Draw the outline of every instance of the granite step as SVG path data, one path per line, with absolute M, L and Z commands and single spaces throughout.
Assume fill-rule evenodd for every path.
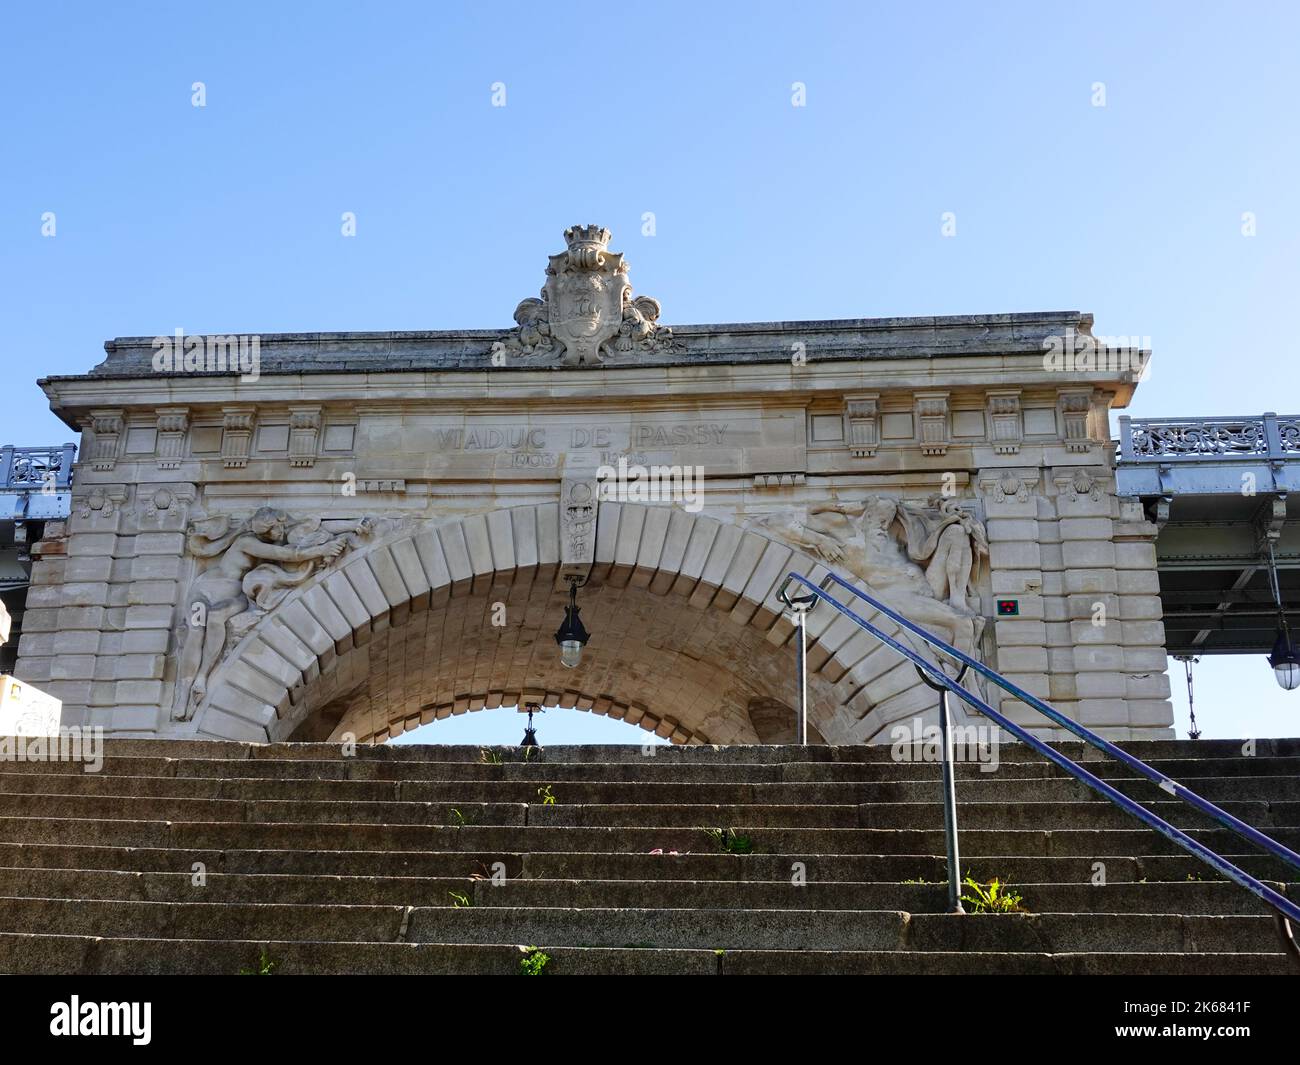
M 210 743 L 113 739 L 97 773 L 73 762 L 0 761 L 0 972 L 240 972 L 270 957 L 278 972 L 519 973 L 523 947 L 542 947 L 550 973 L 1280 973 L 1289 970 L 1274 918 L 1258 901 L 1021 745 L 1001 745 L 996 760 L 957 766 L 964 873 L 1009 882 L 1031 913 L 948 915 L 938 766 L 922 748 L 728 747 L 554 747 L 528 754 L 512 748 Z M 1125 747 L 1295 850 L 1300 847 L 1300 741 L 1260 741 L 1251 754 L 1239 741 L 1136 743 Z M 1060 748 L 1203 843 L 1261 877 L 1300 893 L 1300 876 L 1126 769 L 1069 743 Z
M 169 872 L 26 868 L 0 869 L 0 897 L 32 899 L 46 898 L 144 902 L 279 903 L 324 906 L 402 905 L 419 907 L 465 905 L 503 907 L 730 909 L 904 910 L 911 913 L 943 913 L 947 905 L 946 883 L 825 881 L 807 878 L 806 866 L 778 881 L 668 880 L 510 878 L 503 869 L 499 881 L 482 878 L 493 871 L 489 864 L 482 873 L 463 860 L 457 877 L 221 873 L 203 869 L 197 876 L 193 862 Z M 1271 913 L 1263 903 L 1231 882 L 1184 882 L 1076 883 L 1015 883 L 1026 909 L 1041 913 L 1101 912 L 1164 913 L 1195 915 Z
M 0 842 L 63 844 L 96 844 L 139 847 L 364 850 L 392 848 L 397 850 L 542 851 L 556 850 L 646 854 L 655 849 L 710 853 L 721 849 L 707 828 L 694 826 L 656 827 L 582 827 L 551 825 L 469 825 L 462 827 L 427 825 L 242 822 L 181 822 L 0 816 Z M 1130 819 L 1135 828 L 1026 830 L 963 828 L 962 853 L 971 857 L 1000 854 L 1097 856 L 1101 854 L 1158 855 L 1184 853 L 1173 844 Z M 944 835 L 941 829 L 810 829 L 752 826 L 742 822 L 725 827 L 749 839 L 758 852 L 790 854 L 934 854 L 944 852 Z M 1220 853 L 1238 850 L 1243 843 L 1230 831 L 1193 829 L 1187 835 Z M 1300 848 L 1300 828 L 1271 829 L 1270 836 L 1292 849 Z
M 819 745 L 732 745 L 728 746 L 608 744 L 559 745 L 535 748 L 527 755 L 517 746 L 386 744 L 359 744 L 349 748 L 337 743 L 284 743 L 262 744 L 212 740 L 105 738 L 103 746 L 108 755 L 219 758 L 223 760 L 256 759 L 298 759 L 339 760 L 353 758 L 386 761 L 479 761 L 485 749 L 506 758 L 607 764 L 655 757 L 664 761 L 762 763 L 793 761 L 847 762 L 886 762 L 892 760 L 892 748 L 889 744 L 829 746 Z M 1116 747 L 1145 761 L 1163 757 L 1236 757 L 1249 742 L 1256 755 L 1300 757 L 1300 738 L 1263 738 L 1252 740 L 1142 740 L 1117 742 Z M 1052 744 L 1052 748 L 1074 760 L 1103 759 L 1107 756 L 1076 739 Z M 1044 756 L 1019 742 L 1002 742 L 998 747 L 1019 760 L 1045 760 Z
M 920 975 L 1108 975 L 1282 975 L 1290 972 L 1288 958 L 1277 953 L 1092 953 L 774 950 L 702 950 L 635 947 L 545 947 L 544 975 Z M 0 933 L 0 971 L 15 973 L 202 975 L 227 975 L 255 972 L 266 961 L 273 975 L 313 974 L 422 975 L 517 975 L 531 944 L 362 943 L 329 941 L 199 940 L 130 938 L 100 939 L 90 936 L 14 933 Z
M 338 940 L 359 942 L 524 943 L 563 946 L 643 946 L 698 949 L 769 949 L 1070 952 L 1095 951 L 1266 953 L 1280 949 L 1274 919 L 1268 916 L 1117 913 L 1097 912 L 950 916 L 887 910 L 563 907 L 347 905 L 230 902 L 186 903 L 0 897 L 0 932 L 44 933 L 56 928 L 63 934 L 127 938 Z
M 346 758 L 244 758 L 228 762 L 214 758 L 107 755 L 94 773 L 83 762 L 0 760 L 3 773 L 69 776 L 151 776 L 290 779 L 543 781 L 553 779 L 584 781 L 684 783 L 875 782 L 939 780 L 940 765 L 932 759 L 855 761 L 793 760 L 751 763 L 708 760 L 711 748 L 682 748 L 702 753 L 696 763 L 663 756 L 607 762 L 543 760 L 494 763 L 479 758 L 462 760 Z M 1274 756 L 1261 753 L 1252 757 L 1164 757 L 1149 759 L 1152 767 L 1176 780 L 1199 777 L 1300 776 L 1300 755 Z M 997 763 L 959 762 L 955 768 L 958 780 L 1069 779 L 1059 768 L 1041 757 L 1013 761 L 1005 746 Z M 1106 780 L 1140 779 L 1131 769 L 1117 762 L 1083 759 L 1086 770 Z
M 200 862 L 211 872 L 259 874 L 458 878 L 474 872 L 486 876 L 500 862 L 508 878 L 625 880 L 644 881 L 681 879 L 733 881 L 786 879 L 795 860 L 803 863 L 810 879 L 826 882 L 946 882 L 946 858 L 941 854 L 751 854 L 699 853 L 537 852 L 473 850 L 256 850 L 0 843 L 0 869 L 95 870 L 174 873 Z M 1214 880 L 1218 876 L 1198 860 L 1181 853 L 1161 856 L 1102 855 L 1066 856 L 987 855 L 964 862 L 963 871 L 984 882 L 996 877 L 1014 883 L 1088 884 L 1097 873 L 1096 863 L 1103 863 L 1107 882 Z M 1300 876 L 1264 853 L 1225 855 L 1254 876 L 1300 882 Z
M 542 786 L 567 805 L 691 804 L 820 805 L 939 802 L 941 791 L 938 775 L 916 780 L 810 781 L 803 782 L 627 781 L 587 780 L 548 776 L 536 779 L 367 780 L 343 778 L 175 776 L 133 776 L 121 774 L 45 774 L 0 772 L 0 793 L 198 799 L 458 803 L 538 803 Z M 1097 793 L 1078 780 L 1056 777 L 1010 777 L 994 774 L 962 780 L 957 794 L 961 802 L 1064 802 L 1097 800 Z M 1295 775 L 1240 777 L 1180 777 L 1178 782 L 1213 802 L 1247 801 L 1300 803 L 1300 761 Z M 1112 778 L 1109 783 L 1141 801 L 1168 801 L 1168 794 L 1148 780 Z
M 770 829 L 920 829 L 942 827 L 942 808 L 938 802 L 859 803 L 850 805 L 729 803 L 725 804 L 546 804 L 536 795 L 534 803 L 368 801 L 202 799 L 177 797 L 22 793 L 0 793 L 0 807 L 12 817 L 130 821 L 147 817 L 187 823 L 312 823 L 325 825 L 597 827 L 670 828 L 746 826 L 755 831 Z M 1013 802 L 958 801 L 958 822 L 963 830 L 1000 826 L 1011 829 L 1120 828 L 1134 824 L 1131 814 L 1101 799 L 1093 801 Z M 1300 802 L 1248 800 L 1220 803 L 1223 811 L 1265 831 L 1300 827 Z M 1171 822 L 1208 827 L 1214 822 L 1179 801 L 1144 802 L 1145 808 Z M 552 786 L 550 796 L 562 799 Z

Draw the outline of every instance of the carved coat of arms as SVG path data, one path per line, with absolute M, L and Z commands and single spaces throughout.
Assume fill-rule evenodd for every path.
M 494 348 L 494 352 L 541 359 L 564 366 L 596 365 L 612 354 L 675 350 L 671 330 L 657 326 L 660 304 L 649 297 L 633 297 L 626 261 L 621 253 L 608 251 L 611 231 L 595 225 L 569 227 L 565 232 L 566 251 L 550 257 L 541 299 L 527 298 L 517 306 L 514 317 L 518 327 Z

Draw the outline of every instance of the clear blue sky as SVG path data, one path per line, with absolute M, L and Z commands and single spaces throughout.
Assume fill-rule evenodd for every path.
M 1095 312 L 1098 333 L 1149 336 L 1157 358 L 1131 412 L 1138 416 L 1300 410 L 1293 318 L 1300 278 L 1300 7 L 1284 3 L 894 4 L 224 4 L 36 4 L 7 6 L 0 38 L 0 323 L 4 331 L 2 443 L 61 442 L 71 434 L 48 413 L 36 376 L 87 371 L 112 335 L 508 326 L 516 301 L 534 293 L 565 225 L 591 220 L 612 228 L 639 290 L 661 299 L 667 323 L 1076 309 Z M 1261 658 L 1208 660 L 1198 679 L 1206 735 L 1300 733 L 1300 693 L 1280 693 Z M 356 212 L 357 238 L 340 237 L 342 212 Z M 206 83 L 207 107 L 191 107 L 192 82 Z M 791 107 L 791 83 L 806 84 L 807 107 Z M 57 236 L 41 237 L 41 215 L 56 212 Z M 957 236 L 940 236 L 942 213 L 956 213 Z M 656 213 L 657 236 L 639 235 L 645 211 Z M 1255 213 L 1257 236 L 1241 235 L 1243 212 Z M 491 106 L 495 82 L 505 83 L 506 107 Z M 1106 107 L 1092 106 L 1096 82 L 1105 83 Z

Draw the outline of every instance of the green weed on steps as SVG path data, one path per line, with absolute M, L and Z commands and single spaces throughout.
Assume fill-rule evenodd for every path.
M 705 834 L 725 853 L 732 854 L 752 854 L 755 850 L 755 843 L 749 836 L 736 833 L 734 829 L 708 829 Z
M 279 963 L 271 958 L 264 947 L 260 953 L 260 957 L 253 967 L 246 967 L 240 970 L 238 975 L 273 975 Z
M 970 905 L 976 914 L 993 913 L 1026 913 L 1031 912 L 1021 905 L 1023 900 L 1022 896 L 1012 891 L 1006 883 L 994 877 L 986 884 L 981 884 L 968 875 L 963 883 L 973 894 L 961 896 L 961 901 Z

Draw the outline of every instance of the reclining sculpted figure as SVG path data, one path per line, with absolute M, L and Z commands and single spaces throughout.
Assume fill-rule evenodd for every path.
M 290 591 L 373 531 L 373 522 L 368 517 L 357 521 L 330 521 L 310 519 L 296 523 L 283 511 L 264 506 L 243 522 L 235 523 L 227 515 L 190 524 L 187 540 L 188 551 L 196 558 L 217 560 L 197 577 L 190 589 L 185 618 L 187 630 L 180 654 L 173 719 L 189 720 L 206 695 L 208 680 L 231 636 L 243 633 L 265 612 L 274 608 Z
M 982 626 L 975 584 L 981 561 L 989 552 L 983 524 L 961 510 L 953 499 L 933 495 L 924 506 L 880 496 L 867 496 L 862 501 L 815 504 L 763 517 L 754 528 L 812 552 L 831 565 L 863 580 L 879 599 L 915 623 L 930 630 L 966 653 L 973 654 Z

